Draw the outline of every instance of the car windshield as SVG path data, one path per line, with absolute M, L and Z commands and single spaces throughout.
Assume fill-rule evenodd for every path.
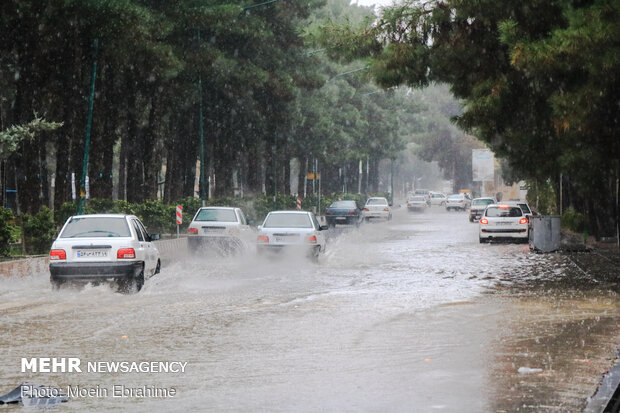
M 330 208 L 357 208 L 356 205 L 355 201 L 343 200 L 341 201 L 337 201 L 333 202 L 330 206 Z
M 523 215 L 522 210 L 518 207 L 499 206 L 501 207 L 491 207 L 487 208 L 486 213 L 486 217 L 519 217 Z
M 473 206 L 485 206 L 493 203 L 495 202 L 491 199 L 476 199 L 474 200 L 473 201 Z
M 79 238 L 122 237 L 130 237 L 131 235 L 126 219 L 122 217 L 74 217 L 67 223 L 59 238 Z
M 229 222 L 237 222 L 237 218 L 234 210 L 230 209 L 201 209 L 194 220 L 197 221 L 206 221 Z
M 465 196 L 461 195 L 451 195 L 447 198 L 450 199 L 461 199 Z
M 372 198 L 367 201 L 367 205 L 386 205 L 388 204 L 386 199 L 380 198 Z
M 264 228 L 312 228 L 312 223 L 308 214 L 292 213 L 278 213 L 276 214 L 270 214 L 266 219 L 263 225 Z

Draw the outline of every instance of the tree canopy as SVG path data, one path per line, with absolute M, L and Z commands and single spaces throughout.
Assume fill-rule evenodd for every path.
M 620 46 L 617 41 L 620 28 L 620 8 L 616 0 L 529 0 L 516 2 L 440 0 L 429 2 L 406 1 L 385 10 L 378 20 L 363 26 L 334 24 L 326 26 L 319 36 L 334 58 L 347 59 L 371 57 L 372 74 L 378 83 L 385 87 L 403 84 L 418 87 L 434 82 L 447 83 L 456 97 L 464 100 L 464 112 L 456 118 L 459 126 L 482 140 L 499 156 L 507 161 L 512 179 L 526 179 L 531 182 L 551 182 L 558 187 L 562 175 L 565 205 L 571 205 L 589 215 L 591 231 L 598 235 L 611 232 L 619 214 L 615 209 L 615 188 L 619 173 L 620 146 L 618 121 Z

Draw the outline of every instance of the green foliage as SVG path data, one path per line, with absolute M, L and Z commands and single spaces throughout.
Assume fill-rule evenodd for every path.
M 166 205 L 159 201 L 147 201 L 143 203 L 133 205 L 134 212 L 142 221 L 147 229 L 151 233 L 174 233 L 176 226 L 176 207 L 172 205 Z
M 620 45 L 616 40 L 620 33 L 620 10 L 615 0 L 600 0 L 572 2 L 531 0 L 515 2 L 443 0 L 434 2 L 408 2 L 386 9 L 377 21 L 358 33 L 357 42 L 324 41 L 332 53 L 363 50 L 370 59 L 374 77 L 385 87 L 402 84 L 423 85 L 431 81 L 447 83 L 456 97 L 463 99 L 465 111 L 458 115 L 458 126 L 482 140 L 500 157 L 505 158 L 510 167 L 512 180 L 524 179 L 536 182 L 554 181 L 562 174 L 571 204 L 586 215 L 591 232 L 598 236 L 612 228 L 617 216 L 612 195 L 620 157 L 620 124 L 618 120 Z M 370 36 L 383 42 L 380 52 L 365 48 Z M 327 27 L 331 33 L 347 32 Z M 587 204 L 592 201 L 599 207 L 592 208 Z
M 571 207 L 564 211 L 561 218 L 561 227 L 572 231 L 578 233 L 582 233 L 586 228 L 586 223 L 585 216 L 581 213 L 577 212 L 574 208 Z
M 14 125 L 3 131 L 0 131 L 0 160 L 5 160 L 14 152 L 18 149 L 19 144 L 24 140 L 32 140 L 36 134 L 47 131 L 51 131 L 59 128 L 64 124 L 55 122 L 49 122 L 41 118 L 35 113 L 35 118 L 29 123 L 21 125 Z
M 54 220 L 54 213 L 48 207 L 44 206 L 39 212 L 33 215 L 25 214 L 22 215 L 22 233 L 25 242 L 27 254 L 43 254 L 48 253 L 51 245 L 56 235 L 56 226 Z
M 11 211 L 3 207 L 0 207 L 0 256 L 8 256 L 10 252 L 10 244 L 12 240 L 12 226 L 10 222 L 13 218 L 13 215 Z
M 557 204 L 557 195 L 555 189 L 548 180 L 542 183 L 535 183 L 528 185 L 527 199 L 530 206 L 533 208 L 537 207 L 537 212 L 543 215 L 553 215 L 558 213 Z

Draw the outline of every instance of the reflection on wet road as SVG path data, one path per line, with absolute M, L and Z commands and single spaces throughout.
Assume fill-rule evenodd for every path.
M 179 393 L 173 398 L 76 397 L 61 408 L 66 411 L 129 409 L 133 411 L 451 411 L 565 411 L 581 409 L 615 354 L 620 337 L 616 275 L 618 264 L 594 266 L 591 258 L 532 254 L 524 244 L 478 244 L 476 224 L 470 224 L 465 213 L 447 213 L 438 207 L 428 214 L 412 214 L 396 209 L 393 222 L 367 224 L 358 229 L 337 229 L 318 265 L 299 259 L 266 259 L 258 257 L 204 258 L 182 257 L 146 283 L 142 293 L 128 296 L 115 293 L 105 286 L 51 292 L 47 274 L 33 274 L 20 279 L 0 279 L 0 325 L 2 329 L 0 377 L 0 393 L 26 380 L 56 386 L 110 387 L 114 385 L 175 387 Z M 85 361 L 188 361 L 185 373 L 21 373 L 21 357 L 78 357 Z

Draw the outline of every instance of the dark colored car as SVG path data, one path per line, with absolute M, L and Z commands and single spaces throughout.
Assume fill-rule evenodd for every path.
M 356 200 L 339 200 L 333 202 L 326 210 L 325 214 L 327 222 L 329 226 L 334 226 L 337 224 L 352 224 L 359 225 L 361 217 L 361 210 L 358 206 Z

